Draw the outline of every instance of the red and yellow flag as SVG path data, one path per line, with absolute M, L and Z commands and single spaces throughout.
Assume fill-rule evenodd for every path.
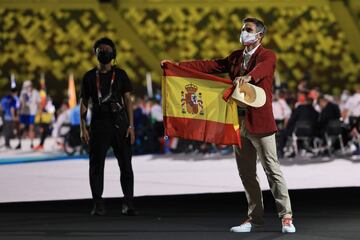
M 163 106 L 163 110 L 165 130 L 165 135 L 187 139 L 225 145 L 240 145 L 239 123 L 236 103 L 230 99 L 228 102 L 223 100 L 223 94 L 233 84 L 230 80 L 199 72 L 170 63 L 165 63 L 163 68 L 164 70 L 162 82 Z

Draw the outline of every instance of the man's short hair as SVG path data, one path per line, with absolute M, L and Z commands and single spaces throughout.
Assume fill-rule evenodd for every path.
M 94 44 L 93 49 L 95 53 L 96 51 L 96 49 L 102 44 L 110 46 L 112 48 L 115 55 L 116 57 L 116 50 L 114 42 L 110 39 L 106 37 L 105 37 L 98 39 Z
M 249 17 L 244 19 L 243 20 L 243 24 L 250 22 L 255 24 L 256 26 L 257 32 L 261 32 L 264 36 L 266 32 L 266 27 L 263 22 L 264 21 L 258 20 L 260 19 L 254 18 Z

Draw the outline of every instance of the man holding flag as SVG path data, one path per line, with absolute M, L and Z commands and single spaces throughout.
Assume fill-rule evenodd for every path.
M 276 60 L 275 54 L 270 50 L 263 47 L 261 43 L 266 31 L 266 27 L 262 21 L 255 18 L 247 18 L 243 20 L 243 26 L 241 30 L 240 42 L 244 47 L 244 49 L 234 51 L 228 56 L 222 59 L 212 60 L 203 60 L 180 62 L 177 66 L 191 72 L 184 75 L 195 78 L 197 74 L 211 74 L 228 73 L 232 81 L 235 86 L 241 86 L 246 83 L 250 83 L 261 88 L 265 91 L 266 101 L 263 106 L 257 108 L 249 106 L 242 108 L 238 111 L 240 123 L 241 147 L 235 144 L 235 151 L 239 174 L 243 183 L 248 203 L 248 215 L 247 220 L 238 226 L 231 228 L 231 232 L 251 232 L 256 230 L 263 226 L 264 222 L 263 217 L 264 212 L 262 194 L 256 171 L 257 154 L 267 176 L 271 191 L 275 199 L 278 215 L 282 220 L 282 233 L 294 233 L 296 230 L 292 222 L 292 212 L 289 194 L 280 166 L 277 156 L 275 134 L 277 130 L 272 110 L 272 89 Z M 189 101 L 183 96 L 185 104 L 193 102 L 189 106 L 184 107 L 184 111 L 197 111 L 202 108 L 198 103 L 199 96 L 190 95 L 193 101 Z M 169 68 L 174 68 L 167 59 L 161 62 L 166 76 L 173 75 Z M 213 136 L 217 139 L 223 138 L 228 131 L 223 131 L 217 136 Z M 167 113 L 167 106 L 164 106 L 164 111 L 165 119 L 172 114 Z M 232 92 L 225 91 L 224 99 L 228 99 Z M 195 86 L 187 86 L 189 91 L 195 91 Z M 239 91 L 233 87 L 232 90 Z M 167 127 L 167 120 L 164 125 Z M 235 117 L 231 120 L 236 121 Z M 166 97 L 168 93 L 164 92 Z M 168 104 L 167 100 L 164 104 Z M 230 138 L 234 138 L 231 134 Z

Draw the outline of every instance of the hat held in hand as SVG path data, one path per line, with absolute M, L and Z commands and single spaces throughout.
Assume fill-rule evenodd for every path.
M 238 82 L 234 91 L 231 97 L 236 102 L 239 107 L 244 107 L 249 106 L 259 108 L 257 107 L 261 107 L 265 104 L 266 100 L 266 96 L 265 91 L 261 88 L 249 83 L 245 83 L 241 85 Z

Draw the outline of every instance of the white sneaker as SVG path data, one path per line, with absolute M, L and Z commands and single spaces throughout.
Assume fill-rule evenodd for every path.
M 295 233 L 296 231 L 296 229 L 292 222 L 292 218 L 283 218 L 282 221 L 282 233 Z
M 251 223 L 250 218 L 243 223 L 241 225 L 232 227 L 230 230 L 230 232 L 243 233 L 251 232 L 257 230 L 261 229 L 262 225 L 255 225 Z

